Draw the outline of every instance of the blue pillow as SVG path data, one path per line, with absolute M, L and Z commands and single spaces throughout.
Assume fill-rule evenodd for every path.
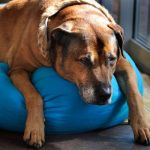
M 112 79 L 113 94 L 112 97 L 112 103 L 107 105 L 98 105 L 86 104 L 79 95 L 79 91 L 76 85 L 62 78 L 51 68 L 42 67 L 38 69 L 33 73 L 32 78 L 32 82 L 43 98 L 44 104 L 44 111 L 46 122 L 46 134 L 69 134 L 85 132 L 96 129 L 101 128 L 101 129 L 106 128 L 122 123 L 128 116 L 128 109 L 126 99 L 122 93 L 114 76 Z M 8 65 L 0 62 L 0 128 L 3 129 L 13 131 L 23 132 L 25 127 L 25 122 L 27 114 L 25 107 L 25 103 L 22 95 L 12 83 L 10 79 L 7 74 L 9 69 Z M 141 94 L 143 94 L 143 88 L 142 79 L 140 74 L 137 68 L 134 63 L 129 56 L 125 53 L 126 58 L 131 64 L 136 72 L 138 85 Z

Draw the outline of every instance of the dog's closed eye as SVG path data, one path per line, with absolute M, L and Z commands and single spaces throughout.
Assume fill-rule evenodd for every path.
M 109 64 L 112 66 L 114 65 L 117 60 L 117 57 L 115 56 L 110 55 L 107 59 Z
M 92 67 L 93 64 L 92 63 L 90 54 L 85 54 L 87 55 L 83 56 L 79 59 L 80 63 L 81 63 L 88 67 Z

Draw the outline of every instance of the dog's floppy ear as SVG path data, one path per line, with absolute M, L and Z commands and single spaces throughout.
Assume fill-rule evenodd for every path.
M 68 52 L 68 47 L 70 40 L 76 37 L 81 34 L 74 31 L 72 31 L 73 26 L 73 22 L 69 21 L 67 22 L 66 22 L 55 28 L 50 32 L 49 31 L 49 35 L 48 39 L 51 39 L 48 41 L 52 41 L 48 44 L 49 48 L 50 60 L 52 65 L 54 66 L 55 64 L 56 59 L 57 55 L 57 51 L 56 47 L 61 46 L 62 48 L 61 52 L 60 53 L 62 54 L 62 58 L 66 57 Z
M 108 23 L 108 27 L 112 29 L 114 31 L 118 44 L 119 47 L 118 56 L 120 56 L 120 52 L 121 54 L 124 58 L 123 49 L 123 42 L 124 32 L 121 26 L 117 25 L 119 24 L 110 23 L 109 25 Z
M 55 39 L 55 41 L 63 42 L 63 40 L 67 40 L 68 36 L 70 37 L 71 36 L 77 35 L 77 33 L 73 31 L 72 30 L 74 25 L 73 22 L 69 21 L 67 22 L 62 23 L 60 26 L 59 26 L 53 29 L 49 34 L 49 38 L 54 39 Z

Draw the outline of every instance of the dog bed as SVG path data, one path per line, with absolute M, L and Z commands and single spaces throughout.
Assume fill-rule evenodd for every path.
M 114 76 L 112 79 L 113 94 L 112 97 L 112 103 L 107 105 L 98 105 L 86 104 L 82 99 L 79 94 L 78 87 L 77 89 L 76 85 L 62 78 L 51 68 L 42 67 L 36 70 L 32 75 L 32 82 L 43 98 L 44 104 L 45 123 L 46 127 L 45 129 L 47 134 L 71 134 L 85 132 L 97 129 L 101 129 L 111 127 L 118 124 L 122 123 L 128 116 L 128 109 L 125 96 L 122 93 Z M 0 128 L 11 131 L 23 132 L 25 127 L 25 122 L 27 114 L 25 107 L 24 99 L 22 95 L 16 88 L 12 83 L 7 73 L 9 69 L 8 65 L 0 62 Z M 129 56 L 125 53 L 126 58 L 131 64 L 136 72 L 138 85 L 141 94 L 143 94 L 143 88 L 142 79 L 140 74 L 137 68 L 134 63 Z

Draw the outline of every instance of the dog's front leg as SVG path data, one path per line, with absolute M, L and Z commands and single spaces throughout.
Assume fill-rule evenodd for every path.
M 129 63 L 122 57 L 119 59 L 116 69 L 117 67 L 115 74 L 123 91 L 127 97 L 128 101 L 129 111 L 129 116 L 132 128 L 134 133 L 134 137 L 135 141 L 141 144 L 150 145 L 150 123 L 148 122 L 148 118 L 146 118 L 146 115 L 144 111 L 144 107 L 143 103 L 142 98 L 138 90 L 136 78 L 136 76 L 133 69 Z
M 14 84 L 20 91 L 24 96 L 26 105 L 27 113 L 27 117 L 25 130 L 24 135 L 24 141 L 25 141 L 31 146 L 33 146 L 38 148 L 42 146 L 45 140 L 44 133 L 44 123 L 43 106 L 43 102 L 41 97 L 38 93 L 33 86 L 30 81 L 29 76 L 27 72 L 23 70 L 18 70 L 10 72 L 10 76 Z

